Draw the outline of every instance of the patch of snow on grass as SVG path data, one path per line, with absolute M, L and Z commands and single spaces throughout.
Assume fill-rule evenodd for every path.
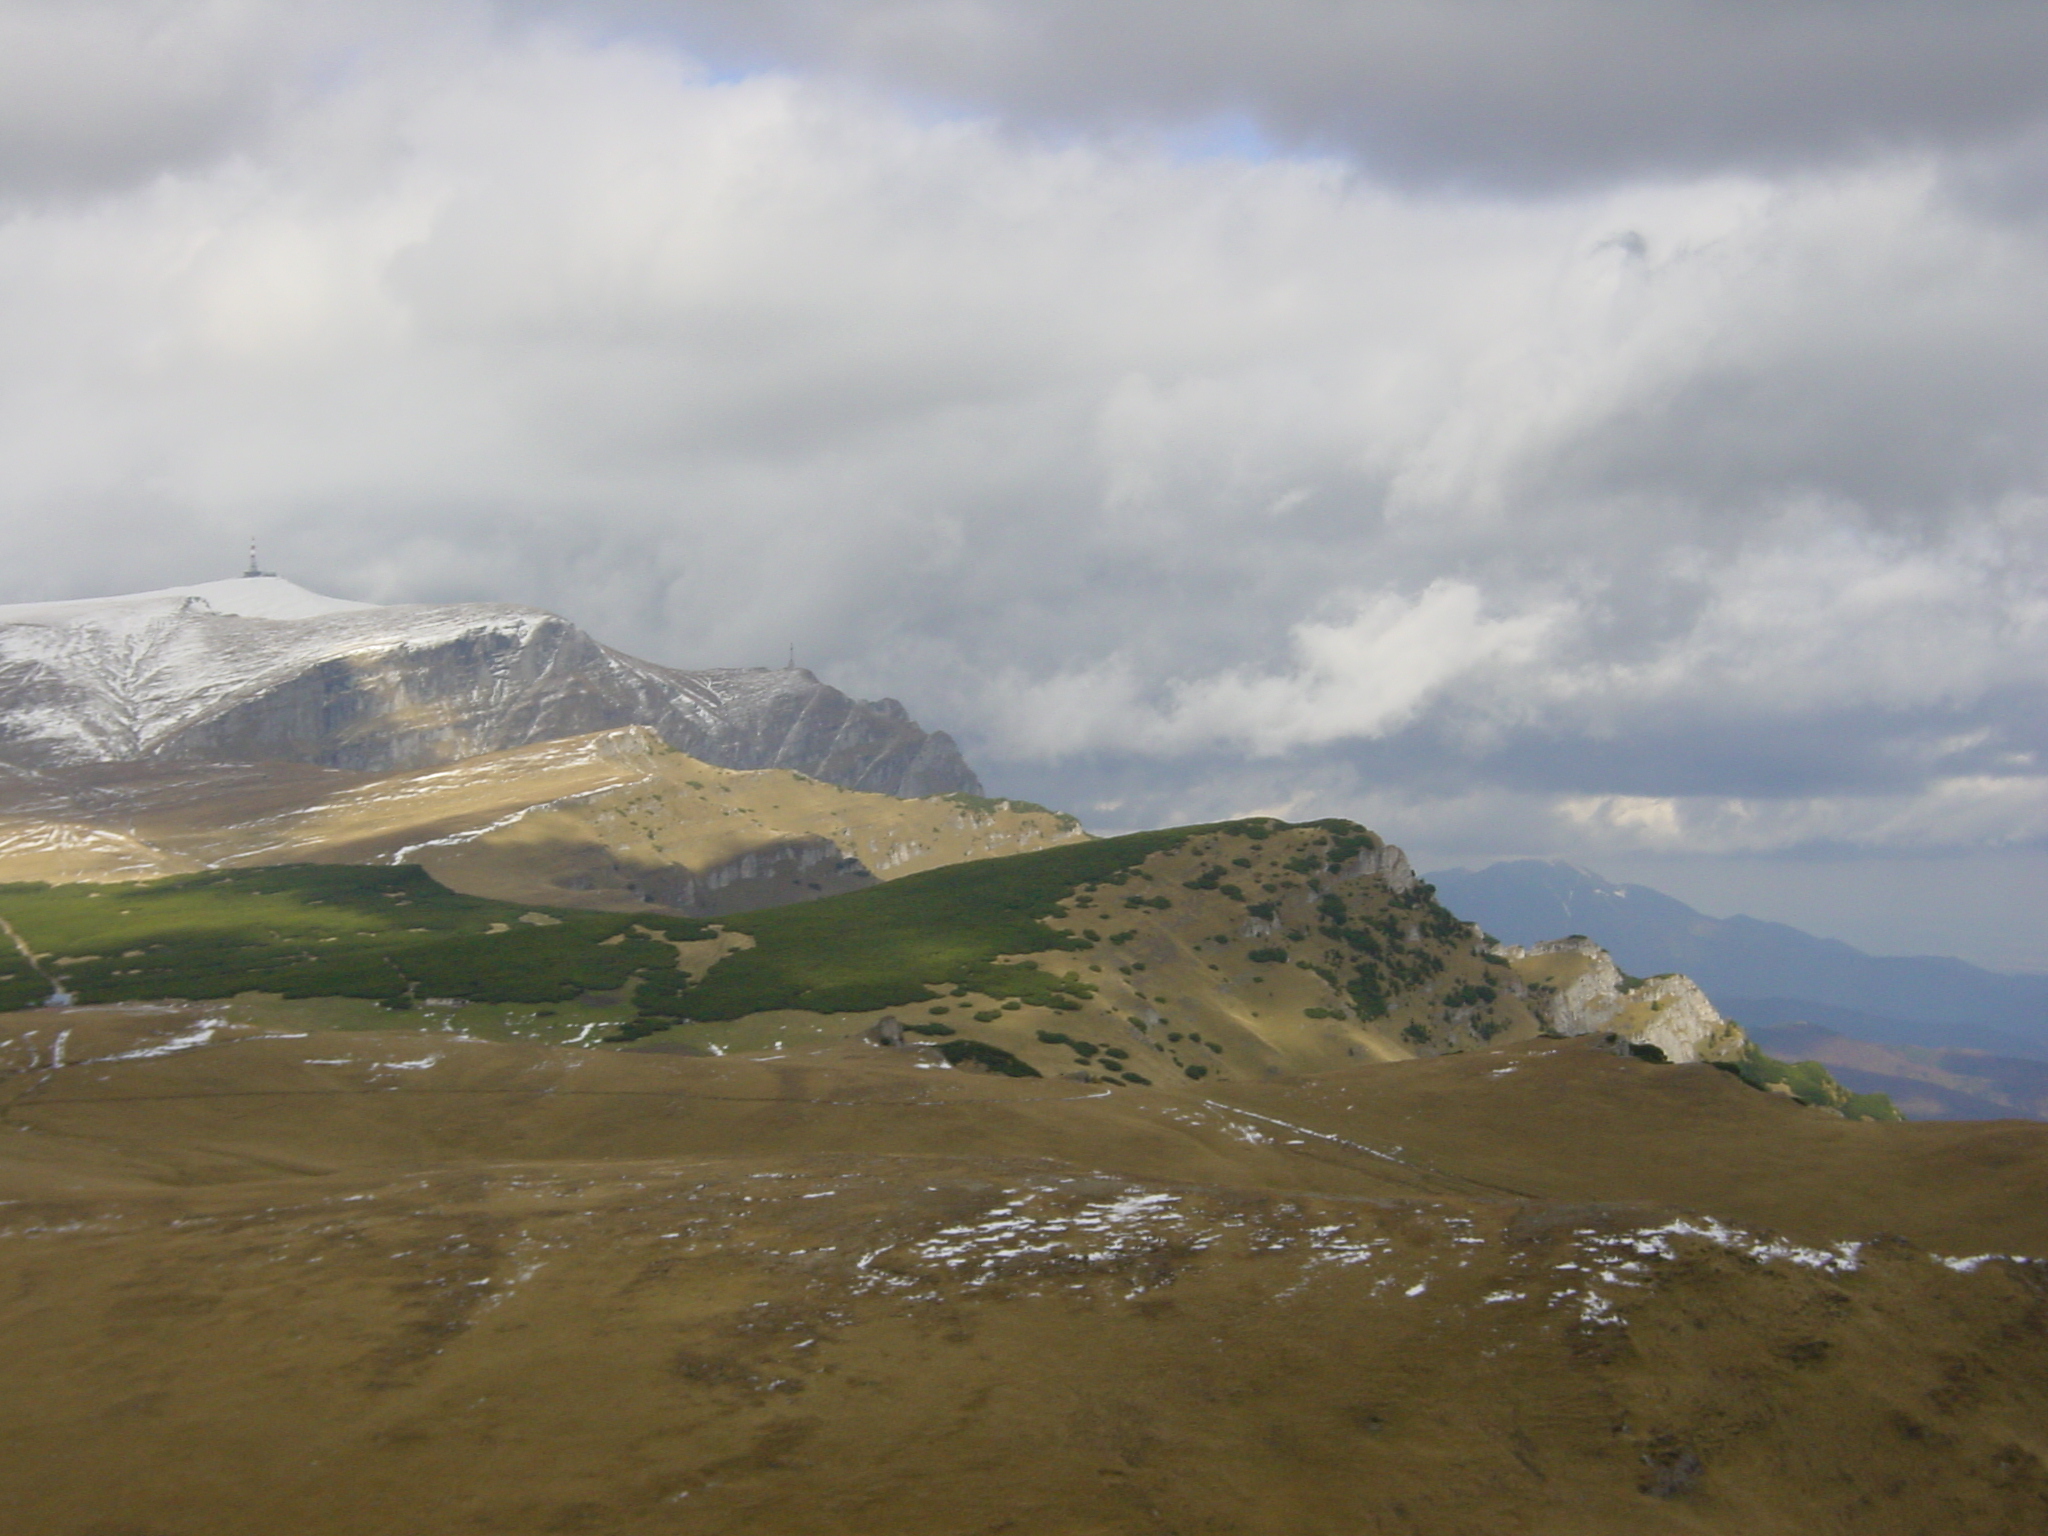
M 1972 1274 L 1985 1265 L 1991 1263 L 2036 1264 L 2044 1263 L 2041 1259 L 2009 1254 L 1986 1253 L 1970 1256 L 1956 1256 L 1930 1255 L 1933 1261 L 1957 1273 Z
M 1643 1258 L 1671 1259 L 1676 1256 L 1670 1239 L 1683 1236 L 1695 1237 L 1762 1263 L 1780 1261 L 1837 1275 L 1855 1273 L 1861 1266 L 1862 1243 L 1845 1240 L 1828 1248 L 1807 1247 L 1772 1238 L 1764 1238 L 1726 1225 L 1714 1219 L 1680 1217 L 1660 1227 L 1643 1229 L 1617 1237 L 1598 1239 L 1589 1246 L 1613 1250 L 1630 1249 Z
M 169 1039 L 125 1052 L 82 1060 L 77 1065 L 101 1064 L 111 1062 L 159 1058 L 199 1048 L 211 1042 L 220 1031 L 228 1027 L 224 1018 L 203 1019 L 187 1030 Z
M 1855 1273 L 1861 1266 L 1862 1243 L 1845 1241 L 1826 1248 L 1806 1246 L 1743 1231 L 1709 1217 L 1680 1217 L 1661 1225 L 1606 1235 L 1590 1228 L 1576 1231 L 1579 1263 L 1567 1259 L 1551 1266 L 1555 1273 L 1584 1277 L 1550 1297 L 1551 1307 L 1576 1307 L 1580 1323 L 1590 1326 L 1626 1326 L 1626 1319 L 1617 1311 L 1611 1290 L 1646 1289 L 1653 1262 L 1672 1262 L 1680 1256 L 1676 1240 L 1689 1237 L 1761 1264 L 1781 1262 L 1835 1276 Z

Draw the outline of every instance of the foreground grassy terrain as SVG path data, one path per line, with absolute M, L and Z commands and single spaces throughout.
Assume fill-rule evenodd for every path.
M 241 1026 L 204 1007 L 78 1009 L 11 1015 L 0 1029 L 0 1313 L 20 1389 L 0 1401 L 0 1490 L 17 1528 L 66 1536 L 505 1532 L 1229 1532 L 1345 1536 L 1360 1532 L 1700 1533 L 2035 1532 L 2048 1520 L 2047 1126 L 1851 1123 L 1748 1088 L 1724 1072 L 1616 1057 L 1593 1040 L 1540 1040 L 1167 1095 L 931 1068 L 914 1052 L 838 1042 L 751 1058 L 549 1048 L 399 1031 L 332 1033 L 285 1014 Z

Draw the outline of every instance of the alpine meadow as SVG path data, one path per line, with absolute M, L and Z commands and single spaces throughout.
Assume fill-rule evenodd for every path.
M 1652 0 L 844 0 L 0 1 L 0 1337 L 0 1502 L 9 1532 L 78 1536 L 2031 1536 L 2048 1527 L 2048 219 L 2048 13 L 2022 0 Z

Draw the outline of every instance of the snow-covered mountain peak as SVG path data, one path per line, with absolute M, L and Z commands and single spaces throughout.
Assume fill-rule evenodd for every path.
M 325 666 L 366 667 L 379 656 L 441 649 L 466 642 L 501 650 L 522 646 L 551 616 L 509 605 L 383 606 L 324 596 L 279 577 L 237 578 L 99 599 L 0 606 L 0 743 L 16 760 L 93 761 L 125 760 L 175 749 L 174 740 Z M 290 728 L 319 734 L 324 728 L 315 718 Z M 338 677 L 312 686 L 314 693 L 342 685 Z
M 286 620 L 309 619 L 374 609 L 377 605 L 321 595 L 277 576 L 235 578 L 110 597 L 0 606 L 0 623 L 130 629 L 135 623 L 182 612 L 210 612 L 221 615 Z
M 278 577 L 254 576 L 99 599 L 0 606 L 0 762 L 36 769 L 148 759 L 250 762 L 278 759 L 381 772 L 445 762 L 538 741 L 640 723 L 695 757 L 730 767 L 788 767 L 853 788 L 918 795 L 980 788 L 948 736 L 922 731 L 894 701 L 860 704 L 801 670 L 682 671 L 645 662 L 604 646 L 563 618 L 513 604 L 377 605 L 323 596 Z

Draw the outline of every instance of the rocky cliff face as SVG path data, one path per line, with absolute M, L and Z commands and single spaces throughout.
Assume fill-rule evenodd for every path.
M 1381 843 L 1355 855 L 1340 865 L 1333 873 L 1338 881 L 1366 878 L 1378 878 L 1397 894 L 1405 893 L 1417 883 L 1418 878 L 1405 852 L 1392 844 Z
M 846 787 L 908 797 L 981 789 L 950 737 L 922 730 L 895 700 L 856 701 L 802 669 L 675 670 L 647 663 L 601 644 L 566 620 L 536 610 L 493 604 L 379 607 L 324 598 L 276 578 L 254 578 L 97 601 L 0 608 L 0 762 L 31 769 L 120 761 L 301 762 L 374 773 L 419 768 L 540 741 L 640 724 L 691 756 L 728 768 L 787 768 Z
M 1576 1036 L 1610 1031 L 1634 1042 L 1655 1046 L 1673 1063 L 1740 1059 L 1748 1042 L 1741 1028 L 1722 1017 L 1700 989 L 1687 976 L 1667 975 L 1637 981 L 1622 974 L 1607 951 L 1588 939 L 1576 936 L 1528 946 L 1505 946 L 1499 952 L 1525 981 L 1532 982 L 1531 1004 L 1554 1033 Z

